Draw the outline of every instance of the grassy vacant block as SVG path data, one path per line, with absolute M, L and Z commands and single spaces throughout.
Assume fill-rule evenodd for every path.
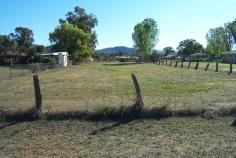
M 135 118 L 111 120 L 96 120 L 68 119 L 62 117 L 68 114 L 72 116 L 87 111 L 100 116 L 110 113 L 110 109 L 117 111 L 122 107 L 129 114 L 130 107 L 134 104 L 135 94 L 135 90 L 130 76 L 131 72 L 135 74 L 139 82 L 142 93 L 145 109 L 141 111 L 141 116 L 156 114 L 155 112 L 178 113 L 185 113 L 194 114 L 198 111 L 206 111 L 201 115 L 214 116 L 216 113 L 229 114 L 235 109 L 236 79 L 235 74 L 219 73 L 200 71 L 196 71 L 192 69 L 182 69 L 160 65 L 148 64 L 93 63 L 91 64 L 83 64 L 64 69 L 48 70 L 39 74 L 39 78 L 43 100 L 42 105 L 42 113 L 43 117 L 55 114 L 58 118 L 60 113 L 62 118 L 52 119 L 42 119 L 30 122 L 18 121 L 8 122 L 0 118 L 0 157 L 178 157 L 232 157 L 236 155 L 236 129 L 230 125 L 236 118 L 231 116 L 217 117 L 213 119 L 207 119 L 200 117 L 172 117 L 159 119 Z M 0 82 L 0 117 L 2 111 L 9 111 L 9 113 L 16 111 L 30 109 L 34 104 L 34 95 L 33 84 L 31 75 L 21 77 L 10 80 L 5 80 Z M 23 115 L 31 118 L 31 112 L 29 111 L 28 115 Z
M 39 78 L 41 87 L 42 99 L 42 109 L 43 113 L 83 111 L 100 111 L 102 107 L 111 107 L 118 108 L 122 106 L 129 106 L 133 105 L 135 97 L 135 90 L 131 79 L 130 74 L 134 73 L 138 79 L 142 92 L 145 109 L 150 109 L 160 107 L 172 112 L 184 110 L 189 111 L 197 111 L 205 110 L 229 113 L 236 108 L 236 100 L 235 96 L 236 92 L 236 78 L 235 73 L 228 77 L 227 73 L 219 73 L 200 71 L 196 71 L 192 69 L 180 69 L 166 66 L 150 64 L 142 64 L 100 63 L 92 63 L 88 64 L 83 64 L 63 69 L 52 70 L 48 70 L 39 74 Z M 34 95 L 33 84 L 31 75 L 21 77 L 10 80 L 5 80 L 0 82 L 0 105 L 1 109 L 11 111 L 28 109 L 34 105 Z

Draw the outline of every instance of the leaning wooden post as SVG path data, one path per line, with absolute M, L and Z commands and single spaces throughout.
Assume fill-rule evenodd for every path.
M 172 60 L 170 60 L 170 66 L 172 66 Z
M 140 111 L 143 107 L 144 105 L 142 98 L 141 91 L 136 77 L 133 73 L 131 75 L 134 85 L 136 92 L 136 103 L 135 107 L 136 105 L 139 109 Z
M 218 60 L 216 63 L 216 67 L 215 72 L 218 72 L 219 71 Z
M 208 71 L 209 66 L 209 62 L 206 66 L 205 71 Z
M 191 65 L 191 61 L 189 61 L 188 68 L 189 69 Z
M 42 103 L 42 97 L 41 93 L 40 88 L 38 77 L 38 75 L 33 75 L 33 79 L 35 94 L 35 106 L 37 111 L 41 111 Z
M 230 66 L 229 75 L 232 74 L 233 70 L 233 64 L 231 62 Z
M 176 61 L 175 66 L 176 68 L 178 65 L 178 61 Z
M 195 68 L 195 70 L 198 70 L 199 64 L 199 62 L 197 62 Z

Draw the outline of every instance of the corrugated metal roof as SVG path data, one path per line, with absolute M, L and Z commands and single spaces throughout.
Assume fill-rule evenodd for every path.
M 68 52 L 52 52 L 48 53 L 40 54 L 43 56 L 51 56 L 49 55 L 58 56 L 60 54 L 64 55 L 69 56 Z

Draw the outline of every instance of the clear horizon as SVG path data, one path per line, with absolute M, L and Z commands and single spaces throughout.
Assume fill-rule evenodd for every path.
M 26 0 L 22 1 L 12 0 L 1 2 L 0 10 L 1 16 L 0 27 L 1 25 L 0 34 L 3 35 L 7 35 L 14 31 L 15 28 L 19 26 L 31 28 L 34 34 L 35 44 L 51 45 L 48 39 L 48 34 L 54 30 L 59 24 L 58 20 L 61 18 L 65 18 L 65 14 L 70 11 L 73 11 L 74 7 L 78 5 L 86 10 L 88 14 L 94 14 L 98 20 L 98 25 L 95 29 L 98 35 L 98 44 L 96 49 L 100 49 L 117 46 L 123 46 L 132 47 L 133 45 L 132 36 L 133 28 L 136 24 L 149 17 L 155 19 L 157 22 L 160 30 L 159 41 L 154 49 L 162 50 L 165 47 L 172 46 L 175 50 L 180 41 L 190 38 L 195 39 L 205 47 L 206 45 L 206 41 L 205 36 L 209 29 L 221 26 L 225 23 L 233 21 L 236 17 L 234 14 L 234 10 L 236 5 L 236 1 L 232 0 L 180 0 L 176 1 L 172 0 L 162 0 L 158 1 L 154 0 L 125 0 L 113 1 L 101 0 L 97 1 L 89 0 L 62 0 L 59 1 L 55 0 L 41 0 L 40 2 L 37 0 Z

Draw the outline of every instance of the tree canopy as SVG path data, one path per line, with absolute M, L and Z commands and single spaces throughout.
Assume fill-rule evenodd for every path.
M 219 57 L 226 52 L 231 50 L 231 44 L 229 35 L 227 31 L 224 27 L 216 27 L 218 28 L 210 29 L 206 36 L 207 42 L 207 53 L 216 57 Z
M 97 40 L 97 35 L 95 31 L 93 30 L 97 25 L 98 21 L 94 14 L 87 14 L 85 10 L 85 9 L 82 8 L 78 6 L 76 6 L 73 12 L 68 12 L 66 15 L 66 19 L 59 19 L 59 23 L 61 24 L 65 24 L 66 23 L 74 25 L 74 27 L 80 28 L 82 30 L 86 33 L 90 33 L 91 34 L 90 43 L 89 45 L 93 48 L 95 49 L 96 48 Z
M 195 40 L 193 39 L 187 39 L 185 40 L 184 40 L 180 42 L 178 48 L 177 46 L 178 54 L 185 56 L 183 57 L 187 57 L 193 54 L 199 53 L 203 53 L 205 51 L 202 45 Z
M 0 35 L 0 55 L 9 55 L 15 53 L 17 48 L 17 43 L 13 40 L 8 37 L 9 36 L 4 35 Z
M 74 12 L 68 12 L 66 15 L 66 20 L 60 19 L 59 20 L 60 25 L 59 25 L 53 32 L 49 34 L 49 39 L 52 44 L 52 50 L 57 51 L 66 51 L 70 54 L 70 58 L 74 64 L 91 55 L 95 52 L 95 49 L 97 41 L 97 37 L 96 33 L 93 29 L 97 24 L 97 20 L 95 16 L 92 14 L 88 15 L 84 9 L 78 6 L 74 8 Z
M 15 33 L 11 33 L 9 36 L 9 37 L 17 42 L 18 47 L 18 51 L 21 52 L 25 52 L 29 51 L 34 41 L 33 35 L 33 31 L 28 28 L 24 27 L 16 27 L 15 29 Z
M 159 30 L 157 26 L 157 22 L 154 20 L 150 18 L 148 18 L 143 21 L 142 22 L 135 25 L 133 35 L 132 33 L 132 38 L 134 42 L 134 46 L 137 50 L 138 55 L 142 57 L 142 62 L 144 59 L 144 57 L 149 55 L 152 54 L 152 50 L 155 46 L 158 40 Z
M 231 46 L 235 44 L 236 44 L 236 18 L 235 20 L 231 22 L 226 24 L 226 27 L 228 31 L 228 36 L 230 37 L 228 37 L 230 41 Z
M 169 47 L 165 47 L 163 50 L 164 54 L 164 56 L 166 56 L 175 52 L 175 51 L 170 45 Z
M 61 24 L 59 27 L 54 30 L 54 32 L 50 33 L 49 38 L 51 43 L 53 43 L 53 50 L 63 51 L 67 51 L 68 52 L 73 63 L 75 63 L 82 60 L 82 58 L 88 57 L 91 53 L 91 49 L 92 49 L 89 44 L 90 39 L 91 35 L 90 33 L 86 33 L 81 29 L 71 24 Z
M 220 57 L 226 52 L 230 52 L 236 43 L 236 18 L 234 21 L 226 23 L 224 26 L 225 27 L 219 27 L 212 29 L 209 30 L 206 36 L 207 42 L 207 53 L 215 57 Z

